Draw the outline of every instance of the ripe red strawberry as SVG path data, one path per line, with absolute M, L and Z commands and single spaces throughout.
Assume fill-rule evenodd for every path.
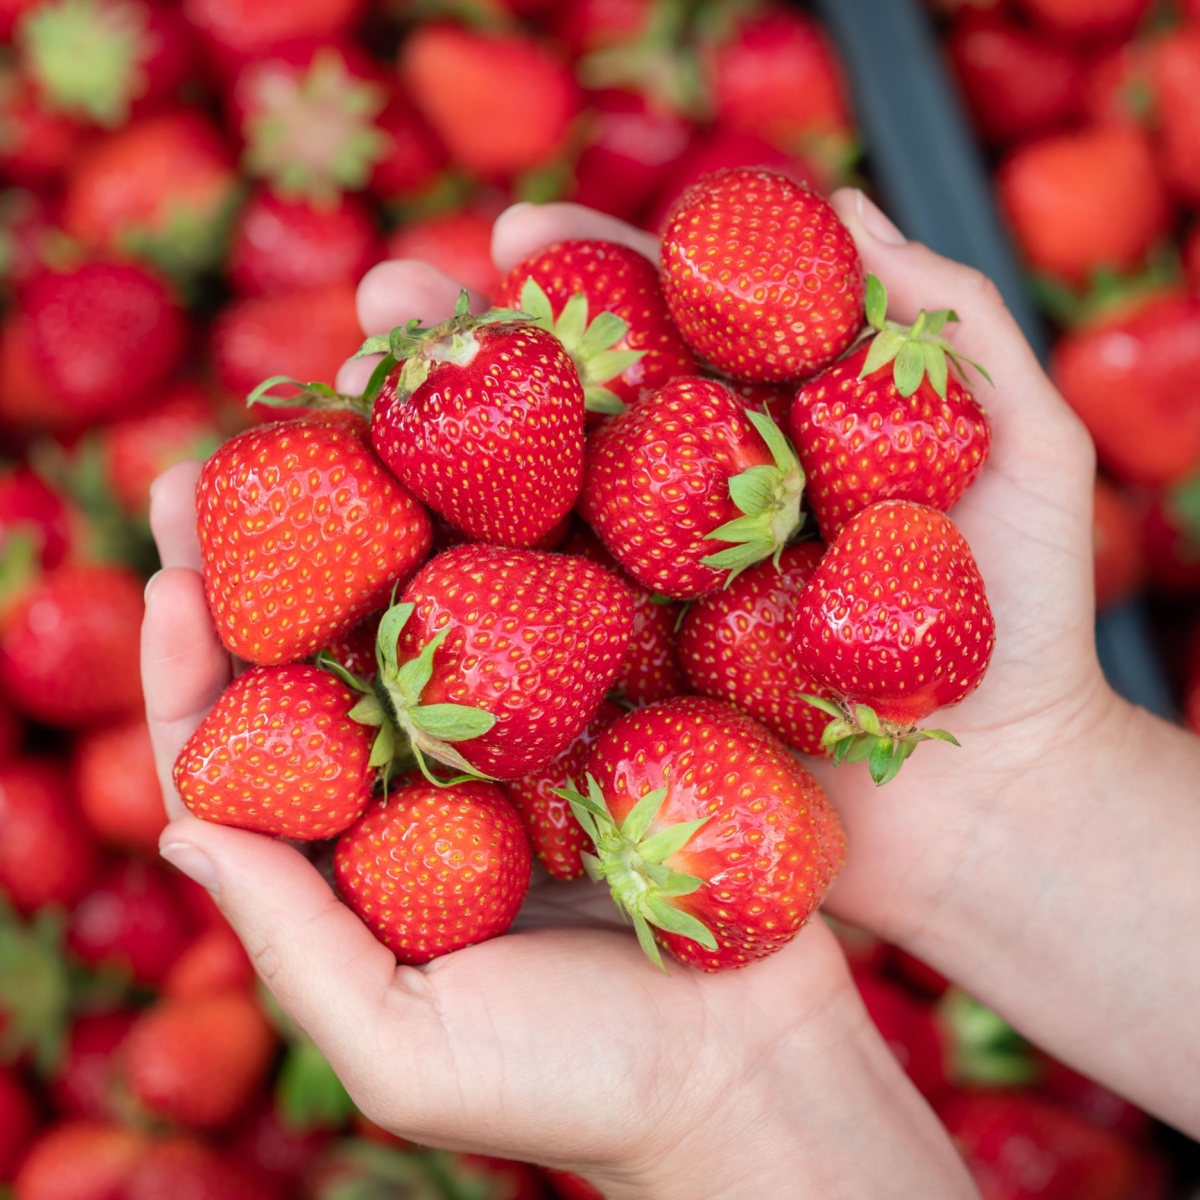
M 194 108 L 149 117 L 95 142 L 73 164 L 67 178 L 62 221 L 65 231 L 88 249 L 112 255 L 135 253 L 175 275 L 185 276 L 216 265 L 223 253 L 239 194 L 234 159 L 218 126 Z
M 347 32 L 363 8 L 363 0 L 182 0 L 183 15 L 197 30 L 217 64 L 226 71 L 250 58 L 264 57 L 291 43 L 304 39 L 328 42 Z
M 581 1177 L 569 1172 L 545 1169 L 542 1174 L 551 1184 L 560 1200 L 604 1200 L 603 1194 Z
M 228 1125 L 244 1111 L 265 1080 L 278 1041 L 252 993 L 233 991 L 221 994 L 180 1000 L 164 999 L 142 1013 L 125 1040 L 122 1051 L 125 1081 L 132 1097 L 150 1114 L 201 1129 L 218 1129 Z
M 152 395 L 174 369 L 186 346 L 183 314 L 165 283 L 145 268 L 130 262 L 119 263 L 99 260 L 62 273 L 46 272 L 33 279 L 23 293 L 22 312 L 29 364 L 66 419 L 81 427 L 126 414 Z
M 227 274 L 234 287 L 245 295 L 274 295 L 339 284 L 356 284 L 367 269 L 382 257 L 372 215 L 361 199 L 347 194 L 328 206 L 315 206 L 307 202 L 283 200 L 266 188 L 260 188 L 250 197 L 238 216 L 227 264 Z
M 37 83 L 47 108 L 111 129 L 125 125 L 131 116 L 141 116 L 170 99 L 188 77 L 192 67 L 192 47 L 184 23 L 174 6 L 140 0 L 43 0 L 18 26 L 16 39 L 23 67 Z
M 608 880 L 618 907 L 632 918 L 641 946 L 654 961 L 660 962 L 655 937 L 681 961 L 711 971 L 739 968 L 779 950 L 793 938 L 815 910 L 844 859 L 845 843 L 839 820 L 816 781 L 765 728 L 727 704 L 705 698 L 681 697 L 625 715 L 599 737 L 589 760 L 586 795 L 572 794 L 572 808 L 596 847 L 596 857 L 583 860 L 595 874 Z
M 681 198 L 664 232 L 661 262 L 663 287 L 672 317 L 695 352 L 725 374 L 755 380 L 803 379 L 835 361 L 857 336 L 863 322 L 864 273 L 853 239 L 827 201 L 781 174 L 758 168 L 738 168 L 714 173 L 691 187 Z
M 50 1082 L 53 1101 L 58 1111 L 69 1117 L 85 1117 L 101 1120 L 118 1116 L 119 1096 L 117 1089 L 119 1048 L 138 1017 L 135 1009 L 118 1009 L 113 1011 L 81 1014 L 72 1023 L 63 1052 Z
M 1036 1085 L 1038 1092 L 1055 1103 L 1083 1116 L 1093 1125 L 1112 1130 L 1131 1140 L 1143 1140 L 1151 1129 L 1151 1119 L 1148 1114 L 1095 1080 L 1089 1078 L 1043 1052 L 1034 1051 L 1037 1072 Z
M 400 54 L 399 71 L 406 88 L 449 152 L 454 163 L 470 173 L 488 179 L 509 177 L 547 164 L 563 151 L 579 105 L 578 91 L 569 67 L 544 43 L 524 32 L 492 33 L 442 22 L 420 24 L 404 41 Z
M 31 1142 L 38 1123 L 38 1119 L 32 1095 L 16 1073 L 0 1064 L 0 1185 L 12 1181 L 16 1166 L 24 1149 Z
M 645 588 L 678 599 L 690 599 L 718 589 L 740 571 L 779 552 L 800 526 L 803 472 L 786 440 L 769 418 L 745 408 L 721 383 L 695 377 L 679 377 L 643 396 L 592 433 L 587 445 L 585 475 L 578 510 L 627 572 Z
M 1144 586 L 1147 573 L 1146 559 L 1142 543 L 1137 510 L 1127 496 L 1102 477 L 1097 477 L 1094 498 L 1094 541 L 1096 600 L 1098 610 L 1104 610 L 1128 599 Z
M 915 725 L 936 710 L 960 703 L 980 684 L 989 664 L 996 634 L 980 574 L 965 540 L 945 514 L 913 502 L 894 500 L 875 504 L 852 517 L 828 550 L 798 599 L 794 648 L 799 662 L 815 681 L 838 697 L 839 703 L 815 699 L 816 706 L 834 716 L 822 739 L 833 748 L 835 762 L 868 760 L 872 778 L 879 785 L 894 777 L 917 743 L 930 737 L 954 742 L 944 731 L 920 730 Z
M 867 315 L 876 334 L 829 368 L 800 387 L 791 406 L 787 428 L 806 474 L 807 497 L 825 540 L 832 541 L 850 517 L 880 499 L 909 499 L 943 511 L 951 509 L 976 479 L 987 458 L 992 436 L 983 409 L 947 368 L 947 358 L 962 363 L 940 334 L 946 321 L 957 319 L 953 311 L 922 312 L 910 328 L 886 320 L 884 287 L 872 275 L 867 286 Z
M 1029 266 L 1072 285 L 1084 285 L 1093 273 L 1102 269 L 1124 271 L 1137 268 L 1158 240 L 1167 234 L 1171 221 L 1170 204 L 1148 137 L 1132 124 L 1107 124 L 1056 134 L 1019 146 L 1000 164 L 996 178 L 999 200 L 1009 225 Z
M 542 768 L 575 740 L 596 711 L 619 670 L 630 635 L 633 608 L 627 590 L 612 574 L 580 558 L 472 544 L 454 547 L 435 557 L 418 573 L 380 625 L 379 644 L 382 670 L 375 686 L 381 702 L 372 715 L 368 697 L 354 715 L 382 726 L 387 739 L 389 718 L 397 723 L 416 751 L 463 770 L 498 779 L 513 779 Z
M 66 116 L 46 110 L 38 90 L 31 80 L 11 66 L 5 65 L 0 68 L 0 118 L 3 122 L 5 136 L 0 147 L 0 166 L 7 181 L 22 187 L 43 187 L 57 182 L 91 136 L 86 127 Z
M 431 538 L 428 514 L 380 464 L 369 447 L 365 425 L 357 417 L 339 414 L 281 422 L 248 430 L 225 444 L 205 465 L 197 489 L 198 527 L 209 604 L 222 639 L 231 651 L 252 662 L 278 665 L 312 654 L 386 602 L 394 582 L 424 558 Z
M 917 999 L 901 986 L 869 972 L 856 970 L 854 974 L 855 983 L 871 1021 L 917 1089 L 928 1099 L 934 1099 L 948 1087 L 952 1048 L 937 1021 L 935 1008 L 931 1003 Z
M 725 128 L 765 136 L 771 143 L 822 164 L 831 181 L 844 172 L 856 154 L 855 139 L 841 63 L 825 31 L 810 14 L 782 7 L 753 10 L 706 47 L 705 68 L 717 119 Z
M 1129 36 L 1150 8 L 1152 0 L 1018 0 L 1019 5 L 1031 20 L 1048 32 L 1074 39 L 1093 39 L 1106 38 L 1118 40 Z
M 5 554 L 12 538 L 22 535 L 32 538 L 36 551 L 36 557 L 42 567 L 49 569 L 60 565 L 77 539 L 72 527 L 76 518 L 65 499 L 27 465 L 16 464 L 0 469 L 0 554 Z
M 500 284 L 500 275 L 492 259 L 491 248 L 492 230 L 498 210 L 488 203 L 477 203 L 451 212 L 431 214 L 403 223 L 392 232 L 387 241 L 387 257 L 391 259 L 418 259 L 430 263 L 452 279 L 490 299 Z
M 83 732 L 75 739 L 71 760 L 72 782 L 82 816 L 97 838 L 105 844 L 119 849 L 153 855 L 157 853 L 159 835 L 167 822 L 161 788 L 156 771 L 148 727 L 144 716 L 139 714 L 122 722 Z
M 363 348 L 389 350 L 375 377 L 399 359 L 373 401 L 372 441 L 381 458 L 417 497 L 474 540 L 521 547 L 533 546 L 572 509 L 580 489 L 583 466 L 584 393 L 575 366 L 557 337 L 501 309 L 477 318 L 467 314 L 465 291 L 455 317 L 427 331 L 413 325 L 393 331 L 390 338 L 369 338 Z
M 1185 597 L 1200 592 L 1200 474 L 1170 487 L 1153 491 L 1140 506 L 1140 534 L 1151 591 L 1167 597 Z
M 30 1149 L 16 1175 L 14 1194 L 22 1200 L 123 1200 L 125 1186 L 147 1143 L 141 1134 L 114 1124 L 89 1120 L 70 1120 L 57 1123 L 42 1132 Z
M 513 268 L 501 284 L 493 299 L 498 306 L 519 308 L 541 318 L 540 322 L 557 333 L 579 366 L 590 408 L 596 408 L 589 384 L 605 389 L 625 404 L 634 401 L 643 389 L 657 387 L 678 375 L 696 374 L 696 361 L 667 310 L 656 267 L 640 253 L 616 243 L 581 239 L 555 243 L 542 249 Z M 623 334 L 593 359 L 587 352 L 598 338 L 598 330 L 585 330 L 587 314 L 611 313 L 626 325 Z M 566 307 L 577 294 L 584 297 L 582 318 Z M 634 358 L 615 373 L 621 360 L 608 355 Z
M 1079 111 L 1085 72 L 1083 57 L 1072 47 L 1029 31 L 1000 12 L 968 12 L 952 28 L 946 46 L 957 80 L 978 129 L 989 142 L 1001 144 L 1025 138 L 1068 123 Z
M 1168 32 L 1154 44 L 1148 68 L 1155 96 L 1154 114 L 1156 118 L 1159 155 L 1167 181 L 1181 200 L 1190 205 L 1200 204 L 1200 101 L 1196 98 L 1200 84 L 1200 30 L 1185 27 Z
M 688 682 L 698 693 L 730 703 L 761 722 L 788 745 L 806 754 L 824 754 L 821 738 L 827 719 L 803 699 L 801 693 L 829 694 L 818 688 L 794 655 L 793 642 L 798 598 L 819 563 L 825 547 L 811 540 L 784 549 L 777 564 L 765 561 L 744 572 L 727 588 L 696 600 L 687 610 L 679 630 L 679 655 Z
M 253 668 L 238 676 L 225 690 L 180 752 L 174 767 L 174 784 L 194 815 L 221 824 L 302 840 L 332 838 L 358 819 L 371 798 L 375 772 L 370 760 L 373 731 L 347 716 L 358 700 L 358 694 L 329 672 L 303 663 L 285 666 Z
M 126 1185 L 123 1200 L 282 1200 L 282 1195 L 274 1184 L 257 1172 L 230 1157 L 224 1149 L 191 1137 L 174 1136 L 151 1142 L 138 1160 Z
M 113 863 L 75 906 L 68 929 L 68 944 L 78 959 L 89 967 L 113 966 L 141 984 L 159 985 L 187 945 L 191 934 L 188 917 L 166 871 L 152 862 L 123 858 Z
M 376 161 L 368 186 L 370 192 L 386 203 L 405 203 L 429 198 L 439 184 L 445 182 L 446 152 L 397 79 L 388 80 L 388 100 L 375 123 L 386 139 L 384 156 Z
M 174 963 L 162 984 L 162 995 L 179 1000 L 236 991 L 253 992 L 256 978 L 253 966 L 241 942 L 227 924 L 213 926 L 197 935 Z
M 384 108 L 388 97 L 380 69 L 356 47 L 315 41 L 296 43 L 247 64 L 238 75 L 230 95 L 234 121 L 246 144 L 242 169 L 253 177 L 268 180 L 279 195 L 331 205 L 343 191 L 361 191 L 369 184 L 375 165 L 387 155 L 387 138 L 374 122 Z
M 1200 412 L 1193 402 L 1195 377 L 1200 369 L 1200 300 L 1176 292 L 1154 293 L 1102 314 L 1065 334 L 1055 345 L 1050 364 L 1053 380 L 1092 434 L 1100 461 L 1120 482 L 1157 485 L 1173 483 L 1187 477 L 1200 463 Z
M 520 814 L 537 857 L 554 878 L 568 880 L 582 877 L 585 871 L 580 852 L 591 846 L 567 802 L 558 791 L 582 782 L 587 761 L 597 737 L 623 714 L 623 709 L 606 699 L 600 706 L 580 735 L 556 758 L 539 770 L 505 783 L 503 790 Z
M 515 809 L 496 785 L 480 782 L 463 782 L 441 787 L 415 778 L 378 803 L 338 839 L 334 861 L 334 876 L 343 899 L 402 963 L 420 964 L 504 933 L 513 921 L 529 886 L 532 858 L 528 838 Z
M 114 565 L 64 564 L 21 590 L 0 618 L 0 680 L 17 709 L 34 719 L 59 728 L 84 728 L 130 715 L 143 705 L 139 670 L 144 581 L 131 569 Z

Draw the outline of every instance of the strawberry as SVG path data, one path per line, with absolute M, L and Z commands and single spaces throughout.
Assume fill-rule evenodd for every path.
M 612 574 L 580 558 L 472 544 L 454 547 L 435 557 L 418 573 L 381 623 L 379 634 L 380 678 L 354 717 L 383 726 L 381 756 L 385 756 L 393 720 L 410 741 L 420 763 L 426 755 L 464 771 L 499 779 L 517 778 L 544 767 L 572 743 L 592 717 L 619 670 L 630 635 L 632 615 L 629 593 Z
M 24 289 L 22 311 L 29 364 L 68 421 L 84 426 L 122 416 L 150 397 L 174 369 L 186 347 L 184 317 L 167 285 L 149 270 L 133 263 L 96 260 L 64 272 L 45 272 Z
M 1092 434 L 1100 461 L 1120 482 L 1158 485 L 1178 482 L 1200 464 L 1200 413 L 1193 402 L 1195 376 L 1200 367 L 1200 300 L 1171 291 L 1153 293 L 1101 314 L 1065 334 L 1054 346 L 1049 367 L 1054 381 Z
M 335 663 L 355 679 L 369 684 L 373 683 L 378 673 L 377 650 L 379 626 L 386 610 L 382 609 L 371 614 L 327 645 L 322 652 L 325 658 Z M 401 590 L 410 580 L 406 578 L 398 585 Z
M 132 115 L 142 115 L 169 100 L 186 80 L 192 67 L 192 49 L 183 20 L 172 6 L 140 0 L 43 0 L 19 23 L 16 40 L 21 59 L 51 109 L 111 129 L 125 125 Z
M 1155 109 L 1159 155 L 1167 181 L 1181 200 L 1190 205 L 1200 204 L 1200 102 L 1197 97 L 1200 86 L 1200 29 L 1182 28 L 1167 33 L 1153 45 L 1149 67 L 1155 95 Z
M 282 1200 L 282 1195 L 274 1184 L 255 1171 L 232 1159 L 223 1149 L 190 1137 L 175 1136 L 152 1142 L 138 1159 L 126 1186 L 124 1200 Z
M 838 697 L 838 703 L 813 696 L 812 703 L 833 717 L 821 740 L 833 749 L 835 762 L 868 760 L 872 779 L 879 785 L 893 778 L 919 741 L 932 737 L 957 744 L 945 731 L 917 729 L 916 724 L 935 710 L 960 703 L 980 684 L 989 664 L 996 634 L 980 574 L 965 540 L 945 514 L 910 501 L 888 500 L 862 510 L 845 525 L 798 598 L 794 646 L 799 662 L 815 681 Z
M 162 994 L 174 1001 L 235 991 L 253 992 L 256 978 L 253 966 L 239 939 L 229 926 L 222 923 L 197 935 L 175 961 L 162 983 Z
M 595 877 L 607 878 L 618 907 L 632 918 L 641 945 L 652 960 L 662 965 L 655 937 L 681 961 L 711 972 L 741 967 L 783 948 L 812 915 L 844 859 L 845 843 L 839 820 L 816 781 L 763 726 L 726 704 L 705 698 L 681 697 L 628 714 L 609 727 L 596 742 L 588 763 L 587 794 L 567 793 L 576 815 L 597 849 L 583 860 Z
M 504 784 L 504 792 L 520 813 L 537 858 L 554 878 L 568 880 L 582 877 L 585 872 L 581 853 L 589 844 L 568 803 L 558 792 L 581 779 L 592 747 L 598 736 L 623 714 L 624 710 L 607 700 L 602 703 L 579 736 L 558 756 L 539 770 Z
M 728 702 L 758 720 L 791 747 L 808 754 L 824 754 L 821 737 L 826 721 L 800 694 L 818 690 L 802 665 L 795 660 L 792 643 L 799 595 L 817 567 L 825 547 L 811 540 L 784 549 L 777 564 L 763 561 L 737 577 L 729 587 L 696 600 L 688 607 L 679 630 L 679 655 L 688 683 L 700 694 Z
M 1123 493 L 1102 477 L 1097 477 L 1094 498 L 1094 548 L 1097 609 L 1102 611 L 1126 600 L 1139 591 L 1146 580 L 1147 568 L 1136 509 Z
M 0 1065 L 0 1184 L 12 1181 L 15 1168 L 25 1147 L 31 1142 L 38 1124 L 38 1120 L 32 1095 L 14 1071 Z
M 390 235 L 387 242 L 387 257 L 391 259 L 417 259 L 430 263 L 452 279 L 486 297 L 492 297 L 500 283 L 500 275 L 493 261 L 491 251 L 492 230 L 498 211 L 484 202 L 448 212 L 419 217 L 399 225 Z
M 394 79 L 388 81 L 387 101 L 374 123 L 385 138 L 383 155 L 375 162 L 368 186 L 371 193 L 389 204 L 426 201 L 437 194 L 438 184 L 453 186 L 445 177 L 446 152 L 399 82 Z
M 886 297 L 882 284 L 872 275 L 867 286 L 867 316 L 875 334 L 844 358 L 798 388 L 787 427 L 807 477 L 807 496 L 824 539 L 832 542 L 848 519 L 877 500 L 908 499 L 945 511 L 953 507 L 981 472 L 990 447 L 990 430 L 983 409 L 947 369 L 947 358 L 962 363 L 940 333 L 946 322 L 957 318 L 953 311 L 921 312 L 911 328 L 885 320 Z
M 604 1200 L 603 1194 L 581 1177 L 570 1172 L 543 1169 L 543 1176 L 549 1181 L 560 1200 Z
M 714 381 L 685 376 L 645 393 L 627 409 L 598 428 L 589 439 L 579 511 L 623 567 L 644 588 L 678 599 L 690 599 L 718 589 L 741 570 L 778 553 L 800 526 L 803 473 L 791 447 L 771 419 L 743 407 L 728 389 Z
M 65 498 L 50 486 L 27 465 L 15 464 L 0 469 L 0 554 L 14 537 L 23 536 L 33 539 L 37 559 L 41 566 L 48 569 L 60 566 L 75 540 L 73 526 L 75 518 Z
M 1036 25 L 1051 33 L 1074 39 L 1124 39 L 1131 34 L 1151 7 L 1151 0 L 1017 0 L 1018 5 Z
M 119 723 L 81 732 L 74 742 L 71 763 L 72 783 L 82 816 L 99 841 L 116 848 L 153 856 L 157 853 L 159 835 L 167 823 L 161 788 L 156 771 L 148 727 L 144 716 L 139 714 Z
M 713 173 L 691 187 L 680 199 L 666 227 L 661 250 L 662 281 L 668 307 L 689 345 L 712 365 L 731 376 L 756 380 L 802 379 L 829 365 L 853 342 L 861 326 L 865 282 L 862 264 L 850 233 L 827 201 L 777 172 L 756 168 L 737 168 Z
M 1140 507 L 1140 535 L 1151 589 L 1157 594 L 1168 597 L 1184 597 L 1200 592 L 1200 473 L 1172 486 L 1152 492 Z
M 951 1048 L 938 1023 L 933 1005 L 916 999 L 902 987 L 869 972 L 854 971 L 854 980 L 869 1017 L 906 1073 L 923 1096 L 932 1100 L 948 1087 Z
M 506 178 L 546 165 L 563 152 L 579 105 L 578 92 L 569 68 L 547 44 L 522 31 L 491 33 L 443 22 L 420 24 L 403 42 L 399 64 L 400 78 L 457 166 L 484 179 Z
M 240 193 L 233 158 L 220 129 L 199 111 L 185 108 L 144 119 L 94 142 L 72 165 L 67 177 L 62 220 L 65 231 L 89 250 L 116 255 L 134 252 L 175 276 L 186 277 L 215 265 L 221 259 Z
M 528 839 L 516 811 L 496 785 L 480 782 L 463 782 L 441 787 L 419 779 L 409 781 L 372 808 L 337 840 L 333 871 L 340 895 L 402 963 L 419 964 L 507 932 L 529 886 L 532 858 Z
M 1127 124 L 1090 125 L 1024 144 L 1011 151 L 997 169 L 996 185 L 1002 210 L 1029 267 L 1075 287 L 1086 283 L 1092 274 L 1103 269 L 1126 271 L 1139 267 L 1158 240 L 1167 234 L 1172 220 L 1168 198 L 1149 140 L 1137 127 Z
M 363 201 L 347 194 L 331 205 L 318 207 L 306 202 L 281 199 L 263 187 L 255 191 L 238 215 L 227 264 L 227 274 L 234 287 L 245 295 L 276 295 L 339 284 L 356 284 L 367 269 L 382 257 L 372 216 Z
M 232 991 L 220 994 L 179 1000 L 163 999 L 141 1013 L 121 1048 L 124 1078 L 131 1095 L 147 1113 L 201 1129 L 219 1129 L 232 1123 L 247 1107 L 266 1078 L 278 1041 L 252 993 Z
M 344 282 L 319 288 L 269 296 L 243 297 L 228 304 L 213 322 L 210 352 L 219 384 L 236 398 L 244 399 L 266 378 L 283 375 L 331 383 L 343 363 L 363 340 L 356 310 L 354 287 Z M 260 406 L 254 410 L 260 416 L 267 411 Z
M 147 1143 L 142 1135 L 114 1124 L 89 1120 L 70 1120 L 60 1122 L 43 1131 L 30 1148 L 16 1175 L 14 1193 L 21 1200 L 124 1200 L 126 1184 Z
M 118 1009 L 100 1013 L 86 1013 L 76 1018 L 70 1028 L 62 1056 L 51 1080 L 51 1092 L 57 1110 L 69 1117 L 85 1117 L 101 1120 L 116 1117 L 119 1106 L 117 1089 L 119 1049 L 138 1016 L 135 1009 Z
M 175 761 L 174 780 L 182 799 L 196 816 L 222 824 L 300 840 L 332 838 L 359 818 L 371 798 L 375 772 L 370 762 L 372 731 L 348 717 L 358 695 L 331 673 L 303 664 L 252 668 L 239 676 L 228 686 L 186 743 Z
M 74 908 L 68 929 L 68 944 L 78 959 L 90 967 L 114 966 L 138 983 L 159 985 L 188 944 L 190 933 L 188 917 L 172 885 L 172 877 L 156 863 L 124 858 L 113 863 Z
M 1037 1076 L 1036 1085 L 1038 1092 L 1055 1103 L 1086 1118 L 1091 1125 L 1115 1131 L 1128 1140 L 1143 1140 L 1151 1130 L 1151 1119 L 1148 1114 L 1100 1083 L 1078 1072 L 1044 1052 L 1036 1051 Z
M 230 1148 L 237 1161 L 274 1180 L 299 1190 L 300 1181 L 308 1177 L 331 1139 L 330 1131 L 320 1128 L 298 1129 L 291 1120 L 277 1109 L 271 1098 L 267 1099 L 241 1120 Z
M 979 131 L 990 143 L 1003 144 L 1023 139 L 1064 125 L 1077 115 L 1084 82 L 1084 60 L 1075 48 L 1029 31 L 1001 13 L 967 13 L 952 29 L 945 45 L 960 89 Z
M 34 719 L 59 728 L 85 728 L 130 715 L 143 706 L 139 668 L 144 582 L 134 571 L 115 565 L 64 564 L 22 588 L 0 618 L 0 679 L 17 709 Z
M 198 528 L 207 596 L 219 633 L 230 651 L 261 665 L 283 664 L 310 655 L 385 603 L 394 582 L 424 558 L 430 544 L 430 526 L 426 512 L 376 459 L 368 445 L 366 427 L 358 417 L 341 414 L 280 422 L 248 430 L 225 444 L 205 465 L 197 489 Z
M 46 110 L 34 82 L 6 64 L 0 67 L 0 113 L 5 135 L 0 147 L 0 167 L 7 182 L 24 187 L 42 187 L 57 182 L 88 140 L 89 132 L 86 127 L 66 116 Z
M 695 374 L 696 361 L 668 313 L 655 266 L 637 251 L 615 243 L 582 239 L 553 243 L 515 266 L 501 284 L 493 299 L 497 305 L 519 308 L 539 318 L 540 323 L 556 332 L 577 362 L 590 409 L 596 409 L 597 394 L 588 387 L 603 388 L 625 404 L 635 400 L 643 389 L 656 387 L 679 375 Z M 591 330 L 584 334 L 588 313 L 611 313 L 625 323 L 625 332 L 596 358 L 588 357 L 588 341 L 597 335 Z M 582 317 L 567 309 L 574 296 L 583 296 Z M 606 356 L 627 356 L 632 359 L 617 373 L 618 359 Z
M 707 79 L 718 122 L 729 129 L 763 136 L 782 149 L 798 152 L 821 165 L 831 180 L 844 172 L 856 154 L 848 93 L 840 63 L 830 39 L 814 17 L 789 7 L 755 8 L 706 47 L 705 64 Z
M 246 143 L 242 169 L 253 178 L 268 180 L 281 196 L 331 205 L 343 191 L 361 191 L 369 184 L 375 165 L 387 156 L 387 136 L 374 124 L 389 98 L 378 67 L 354 46 L 302 41 L 246 65 L 239 73 L 231 93 L 234 120 Z
M 584 394 L 576 368 L 558 338 L 508 310 L 493 310 L 479 318 L 468 315 L 465 291 L 453 318 L 428 330 L 411 323 L 385 338 L 368 338 L 363 350 L 388 350 L 374 378 L 391 368 L 374 400 L 371 438 L 380 457 L 416 496 L 474 540 L 523 547 L 534 545 L 569 512 L 578 496 L 583 468 Z

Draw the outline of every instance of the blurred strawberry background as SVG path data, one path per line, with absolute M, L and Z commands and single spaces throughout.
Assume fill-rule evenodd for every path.
M 596 1195 L 581 1182 L 521 1165 L 429 1151 L 402 1143 L 362 1119 L 313 1045 L 264 1000 L 245 956 L 204 893 L 157 862 L 156 838 L 165 820 L 140 705 L 137 665 L 142 583 L 156 563 L 146 524 L 149 483 L 169 463 L 202 455 L 264 413 L 245 408 L 245 393 L 271 374 L 329 382 L 360 341 L 354 286 L 371 264 L 392 257 L 423 257 L 486 295 L 499 283 L 488 253 L 491 222 L 513 200 L 571 199 L 655 230 L 686 183 L 719 166 L 765 163 L 825 191 L 846 182 L 870 186 L 871 147 L 861 145 L 838 52 L 810 11 L 758 0 L 0 0 L 0 443 L 0 1195 L 7 1200 L 393 1196 L 503 1200 Z M 1200 733 L 1200 396 L 1200 5 L 1192 0 L 941 0 L 928 12 L 994 175 L 996 194 L 1053 337 L 1052 374 L 1095 436 L 1103 469 L 1096 496 L 1096 572 L 1101 605 L 1145 604 L 1162 654 L 1143 668 L 1166 678 L 1182 718 Z M 1042 1055 L 919 962 L 852 929 L 841 930 L 871 1014 L 960 1143 L 987 1200 L 1153 1200 L 1188 1195 L 1197 1173 L 1197 1150 L 1106 1090 Z

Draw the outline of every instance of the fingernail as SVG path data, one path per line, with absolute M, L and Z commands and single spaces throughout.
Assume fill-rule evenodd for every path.
M 147 580 L 144 587 L 144 601 L 148 601 L 151 591 L 159 577 L 161 570 L 155 571 Z
M 218 892 L 218 877 L 211 861 L 206 855 L 192 844 L 183 842 L 175 842 L 162 847 L 160 851 L 161 856 L 185 875 L 204 888 L 215 898 Z
M 856 200 L 857 213 L 864 228 L 873 238 L 885 244 L 896 245 L 905 244 L 907 239 L 894 224 L 862 191 L 858 189 Z

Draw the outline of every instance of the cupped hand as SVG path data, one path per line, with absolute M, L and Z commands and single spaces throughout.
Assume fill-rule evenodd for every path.
M 199 821 L 184 812 L 170 779 L 174 758 L 237 668 L 218 640 L 205 603 L 194 518 L 195 463 L 166 472 L 154 489 L 151 518 L 164 569 L 149 584 L 143 642 L 144 686 L 159 772 L 173 821 L 162 837 L 163 855 L 210 890 L 245 944 L 265 985 L 319 1045 L 363 1111 L 379 1124 L 419 1143 L 523 1158 L 584 1173 L 610 1196 L 719 1197 L 769 1190 L 792 1196 L 969 1196 L 974 1193 L 948 1141 L 866 1018 L 836 942 L 823 922 L 815 921 L 784 951 L 743 971 L 708 976 L 676 964 L 663 974 L 644 958 L 629 930 L 619 927 L 608 895 L 590 884 L 536 883 L 512 933 L 419 967 L 401 966 L 337 897 L 301 851 L 270 838 Z M 421 263 L 387 263 L 373 270 L 359 291 L 364 331 L 377 334 L 416 315 L 428 323 L 451 312 L 459 286 Z M 497 259 L 502 270 L 539 245 L 563 236 L 617 237 L 652 253 L 649 237 L 569 206 L 516 207 L 497 225 Z M 360 389 L 369 364 L 348 364 L 339 385 Z

